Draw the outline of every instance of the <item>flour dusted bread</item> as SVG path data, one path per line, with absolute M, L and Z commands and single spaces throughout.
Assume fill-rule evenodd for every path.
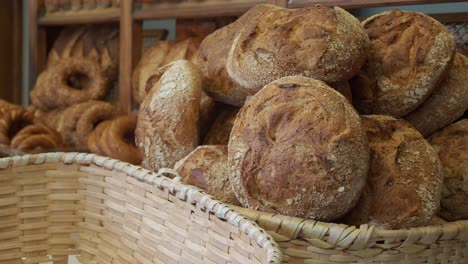
M 360 118 L 347 99 L 321 81 L 299 76 L 282 78 L 269 84 L 248 100 L 237 116 L 231 134 L 228 147 L 228 155 L 230 180 L 237 197 L 244 206 L 262 211 L 279 213 L 285 215 L 329 221 L 339 218 L 352 208 L 356 202 L 365 183 L 369 159 L 369 154 L 366 136 Z
M 363 124 L 366 129 L 371 153 L 370 167 L 366 186 L 355 208 L 345 217 L 347 223 L 356 225 L 369 223 L 379 228 L 388 229 L 401 229 L 425 225 L 434 216 L 439 205 L 442 185 L 442 176 L 440 163 L 436 153 L 426 140 L 406 121 L 387 116 L 371 115 L 369 116 L 362 116 Z
M 224 106 L 221 110 L 219 114 L 205 136 L 203 142 L 206 145 L 227 145 L 229 141 L 229 137 L 237 114 L 239 112 L 239 108 L 234 107 Z
M 449 221 L 453 221 L 463 219 L 468 220 L 468 208 L 467 204 L 468 198 L 468 119 L 464 119 L 446 127 L 432 136 L 431 135 L 430 142 L 439 157 L 443 167 L 444 185 L 442 191 L 441 206 L 438 215 Z
M 414 110 L 427 99 L 442 78 L 453 56 L 455 49 L 455 42 L 450 31 L 434 19 L 424 14 L 394 10 L 375 15 L 365 20 L 362 24 L 368 35 L 371 43 L 367 60 L 363 68 L 356 78 L 351 83 L 356 107 L 364 114 L 380 114 L 401 117 Z
M 369 44 L 369 39 L 356 18 L 341 8 L 317 5 L 313 7 L 297 9 L 287 9 L 283 8 L 269 11 L 264 14 L 256 21 L 246 24 L 234 40 L 226 64 L 229 75 L 235 82 L 244 87 L 257 91 L 270 82 L 284 76 L 301 75 L 329 82 L 346 81 L 357 73 L 365 60 L 365 54 Z
M 255 92 L 233 82 L 228 75 L 226 68 L 226 64 L 228 53 L 231 47 L 234 38 L 239 31 L 246 25 L 250 23 L 269 10 L 278 9 L 279 7 L 272 5 L 257 5 L 248 11 L 235 22 L 217 30 L 205 38 L 202 42 L 200 46 L 197 64 L 201 71 L 203 76 L 203 88 L 205 92 L 216 100 L 223 103 L 235 106 L 242 106 L 246 98 Z
M 223 145 L 207 145 L 205 146 L 199 146 L 183 159 L 177 162 L 174 168 L 183 178 L 185 183 L 199 187 L 220 201 L 230 204 L 239 205 L 239 203 L 231 187 L 228 175 L 227 152 L 227 146 Z
M 415 110 L 407 115 L 405 119 L 411 123 L 423 136 L 428 136 L 439 129 L 444 127 L 461 117 L 468 108 L 468 59 L 463 55 L 457 52 L 453 61 L 449 67 L 448 73 L 441 85 L 437 87 L 427 100 Z
M 201 90 L 201 80 L 200 75 L 196 67 L 190 62 L 184 60 L 180 60 L 167 65 L 167 69 L 153 86 L 140 107 L 137 125 L 135 133 L 137 146 L 144 154 L 143 166 L 150 169 L 157 170 L 163 167 L 173 167 L 176 162 L 184 157 L 192 151 L 198 145 L 199 137 L 198 127 Z

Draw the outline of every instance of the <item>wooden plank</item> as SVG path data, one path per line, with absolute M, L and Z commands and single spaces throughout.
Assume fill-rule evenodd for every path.
M 132 32 L 132 28 L 133 24 L 132 17 L 132 4 L 133 0 L 129 0 L 125 1 L 121 1 L 120 14 L 120 50 L 119 89 L 119 96 L 120 108 L 121 112 L 126 113 L 131 113 L 131 85 L 132 63 L 132 51 L 133 53 L 132 44 L 133 39 Z
M 22 16 L 23 1 L 13 1 L 13 55 L 13 72 L 12 76 L 13 78 L 12 83 L 13 95 L 12 102 L 17 104 L 21 104 L 22 96 L 22 25 L 23 25 L 22 21 L 23 15 Z
M 468 21 L 468 12 L 463 12 L 459 13 L 453 13 L 433 14 L 428 14 L 437 20 L 443 23 L 467 23 Z
M 104 23 L 115 22 L 119 21 L 120 17 L 120 8 L 116 8 L 96 9 L 89 10 L 71 11 L 62 11 L 50 13 L 40 17 L 37 23 L 42 26 L 58 26 L 80 24 L 89 24 Z
M 38 5 L 38 1 L 28 1 L 29 6 L 28 11 L 29 23 L 28 21 L 29 37 L 28 45 L 29 47 L 29 73 L 28 88 L 31 89 L 34 85 L 36 78 L 37 74 L 38 56 L 38 30 L 37 21 Z
M 338 6 L 349 9 L 361 8 L 372 7 L 393 6 L 398 5 L 406 5 L 429 4 L 440 3 L 461 2 L 465 2 L 462 0 L 453 0 L 449 1 L 439 0 L 289 0 L 288 7 L 297 8 L 311 6 L 318 4 L 326 5 L 331 6 Z
M 267 3 L 268 0 L 237 0 L 235 1 L 212 1 L 202 2 L 164 3 L 152 4 L 146 3 L 142 4 L 142 8 L 134 12 L 134 18 L 138 20 L 172 18 L 190 18 L 209 17 L 232 16 L 236 16 L 242 14 L 255 5 L 263 3 Z

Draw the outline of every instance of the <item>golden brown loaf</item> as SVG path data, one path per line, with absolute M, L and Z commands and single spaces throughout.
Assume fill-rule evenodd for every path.
M 205 136 L 203 140 L 203 145 L 227 145 L 229 141 L 229 137 L 237 114 L 239 112 L 239 108 L 232 107 L 228 106 L 224 106 L 220 111 L 219 115 L 216 118 L 214 122 Z
M 429 16 L 418 13 L 396 10 L 386 12 L 370 17 L 362 23 L 370 39 L 371 44 L 367 60 L 363 68 L 356 78 L 351 83 L 355 104 L 360 112 L 367 114 L 382 114 L 397 117 L 402 117 L 418 107 L 431 93 L 441 80 L 455 51 L 455 42 L 450 31 L 441 24 Z
M 369 39 L 356 18 L 341 8 L 317 5 L 313 7 L 298 9 L 287 9 L 283 8 L 264 13 L 258 20 L 247 23 L 234 40 L 228 56 L 226 67 L 229 75 L 235 82 L 244 87 L 257 91 L 270 82 L 284 76 L 301 75 L 329 82 L 346 81 L 357 73 L 365 60 L 365 54 L 369 44 Z
M 239 113 L 232 129 L 228 147 L 228 155 L 230 180 L 237 197 L 244 206 L 258 210 L 278 213 L 286 215 L 327 221 L 336 219 L 348 212 L 355 204 L 366 181 L 369 161 L 369 151 L 364 129 L 361 124 L 360 118 L 347 99 L 321 81 L 299 76 L 281 78 L 271 83 L 249 99 Z
M 254 91 L 246 89 L 241 86 L 234 83 L 228 75 L 226 68 L 226 63 L 228 54 L 235 36 L 244 26 L 250 23 L 266 12 L 273 9 L 278 9 L 278 6 L 268 5 L 257 5 L 248 11 L 235 22 L 214 32 L 206 37 L 201 43 L 198 57 L 197 64 L 203 76 L 203 88 L 206 93 L 217 101 L 234 106 L 242 106 L 247 96 L 254 94 Z
M 176 162 L 186 156 L 198 145 L 199 137 L 199 114 L 201 91 L 201 79 L 199 71 L 191 62 L 180 60 L 167 65 L 167 69 L 157 83 L 155 83 L 141 105 L 138 115 L 138 120 L 135 133 L 137 146 L 144 154 L 143 166 L 149 169 L 157 170 L 163 167 L 173 167 Z
M 224 145 L 208 145 L 206 146 L 199 146 L 183 159 L 177 162 L 174 168 L 181 176 L 184 180 L 185 183 L 199 187 L 222 202 L 235 205 L 240 205 L 231 187 L 228 175 L 227 152 L 227 147 Z
M 468 119 L 464 119 L 446 127 L 441 131 L 431 136 L 430 141 L 431 144 L 439 156 L 443 168 L 444 186 L 442 190 L 441 207 L 438 215 L 449 221 L 453 221 L 461 219 L 468 220 L 468 208 L 467 204 L 468 200 Z
M 401 229 L 425 225 L 432 218 L 439 206 L 442 183 L 442 176 L 440 163 L 436 153 L 426 140 L 406 121 L 386 116 L 370 115 L 372 116 L 362 116 L 363 124 L 366 129 L 371 153 L 370 167 L 366 186 L 358 203 L 346 218 L 348 223 L 356 225 L 369 223 L 379 228 L 388 229 Z
M 428 136 L 439 129 L 445 127 L 461 117 L 468 108 L 468 59 L 463 55 L 457 52 L 453 61 L 449 67 L 447 76 L 439 87 L 437 87 L 427 100 L 415 110 L 407 115 L 405 119 L 411 123 L 423 136 Z

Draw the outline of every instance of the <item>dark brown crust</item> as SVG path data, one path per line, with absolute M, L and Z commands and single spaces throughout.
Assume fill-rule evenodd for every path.
M 313 7 L 298 9 L 277 9 L 265 13 L 256 21 L 246 24 L 234 40 L 228 56 L 226 67 L 229 75 L 236 83 L 252 90 L 257 91 L 270 82 L 285 76 L 301 75 L 329 82 L 345 81 L 356 75 L 365 60 L 365 51 L 368 47 L 370 41 L 357 19 L 341 8 L 317 5 Z
M 450 124 L 462 116 L 468 108 L 468 59 L 463 55 L 457 52 L 453 61 L 449 67 L 447 75 L 441 85 L 439 85 L 426 101 L 415 110 L 406 116 L 405 119 L 413 125 L 422 135 L 426 137 L 430 135 L 434 132 Z
M 237 114 L 239 112 L 239 108 L 225 106 L 223 109 L 221 109 L 219 114 L 210 128 L 203 140 L 203 145 L 227 145 L 229 141 L 229 137 Z
M 428 16 L 419 13 L 405 12 L 398 10 L 394 10 L 379 14 L 369 18 L 362 23 L 369 36 L 371 44 L 367 61 L 360 73 L 351 83 L 355 104 L 363 114 L 382 114 L 397 117 L 402 117 L 418 107 L 431 93 L 442 78 L 454 54 L 455 44 L 452 34 L 440 23 Z
M 33 124 L 25 127 L 18 132 L 14 137 L 11 142 L 10 147 L 14 149 L 28 153 L 39 153 L 49 151 L 59 151 L 63 146 L 61 137 L 59 133 L 51 128 L 46 126 L 42 124 Z
M 199 187 L 222 202 L 235 205 L 240 205 L 240 204 L 232 190 L 228 175 L 227 152 L 227 146 L 223 145 L 207 145 L 205 146 L 199 146 L 183 159 L 176 163 L 174 168 L 183 178 L 185 183 Z
M 21 108 L 5 108 L 2 110 L 0 110 L 0 144 L 9 145 L 12 139 L 20 130 L 29 125 L 33 124 L 33 117 L 32 113 L 28 112 Z
M 382 229 L 401 229 L 426 225 L 436 212 L 439 205 L 442 182 L 441 166 L 436 154 L 426 140 L 408 123 L 402 120 L 386 116 L 376 116 L 362 116 L 363 124 L 367 131 L 367 135 L 371 152 L 371 160 L 367 183 L 365 191 L 357 204 L 347 217 L 348 223 L 357 225 L 368 223 Z
M 336 82 L 328 83 L 328 85 L 337 91 L 345 97 L 347 98 L 350 103 L 352 103 L 352 94 L 350 86 L 348 82 L 349 81 L 343 81 L 341 82 Z
M 226 65 L 228 54 L 235 36 L 244 26 L 250 23 L 269 10 L 279 8 L 272 5 L 257 5 L 248 11 L 235 22 L 220 29 L 207 36 L 201 43 L 198 57 L 197 64 L 203 76 L 203 88 L 206 93 L 217 101 L 234 106 L 242 106 L 247 96 L 254 95 L 254 91 L 246 89 L 232 81 L 227 72 Z
M 444 182 L 444 186 L 442 190 L 441 207 L 438 215 L 448 221 L 454 221 L 462 219 L 468 220 L 468 205 L 467 207 L 468 196 L 468 119 L 464 119 L 446 127 L 432 136 L 431 135 L 430 142 L 440 159 L 443 168 Z
M 244 206 L 258 210 L 305 218 L 310 218 L 327 221 L 336 219 L 343 215 L 354 206 L 366 181 L 369 157 L 367 140 L 358 114 L 344 97 L 321 81 L 299 76 L 285 77 L 271 83 L 249 99 L 239 113 L 232 129 L 229 144 L 229 159 L 230 180 L 237 197 Z

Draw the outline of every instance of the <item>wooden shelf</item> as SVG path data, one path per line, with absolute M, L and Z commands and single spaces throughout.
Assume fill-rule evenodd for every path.
M 39 26 L 51 26 L 70 25 L 79 24 L 102 23 L 117 22 L 120 18 L 120 8 L 108 8 L 104 9 L 89 10 L 71 11 L 61 11 L 43 15 L 44 16 L 39 17 L 38 22 Z
M 331 6 L 339 6 L 346 9 L 352 9 L 372 7 L 379 7 L 387 6 L 406 5 L 429 4 L 441 3 L 464 2 L 463 0 L 452 0 L 450 1 L 438 0 L 379 0 L 320 0 L 289 0 L 288 7 L 297 8 L 311 6 L 318 4 L 326 5 Z
M 155 19 L 178 18 L 195 18 L 208 17 L 231 16 L 241 15 L 242 14 L 255 5 L 265 3 L 272 3 L 272 1 L 262 0 L 237 0 L 233 1 L 215 1 L 179 3 L 169 3 L 147 4 L 143 4 L 141 9 L 135 11 L 133 16 L 135 20 Z

